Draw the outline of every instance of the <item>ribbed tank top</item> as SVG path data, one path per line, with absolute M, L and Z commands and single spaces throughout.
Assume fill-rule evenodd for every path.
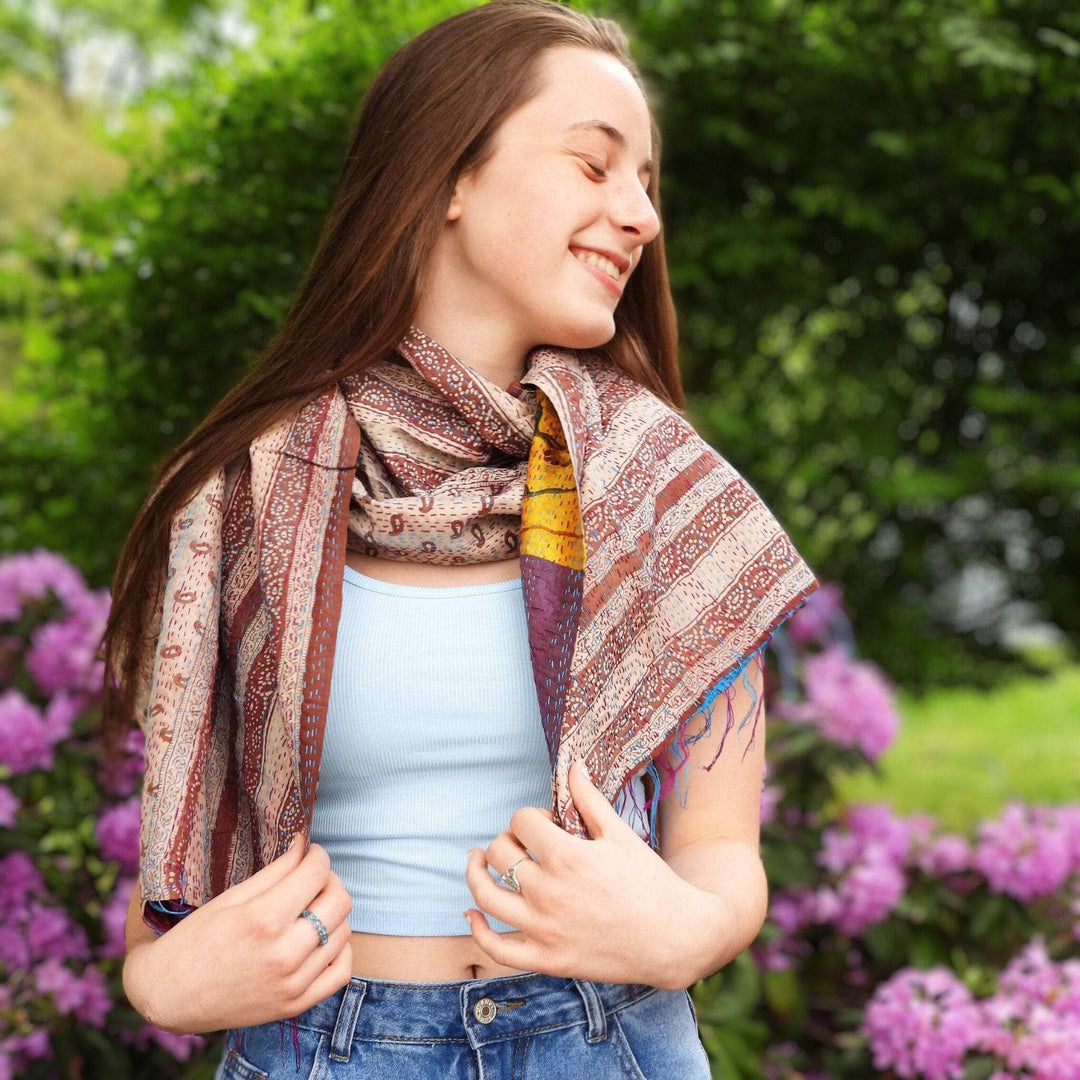
M 521 579 L 450 587 L 404 585 L 371 578 L 345 566 L 341 610 L 310 840 L 323 846 L 354 903 L 348 919 L 351 930 L 402 936 L 463 935 L 471 932 L 461 913 L 476 904 L 464 877 L 469 847 L 486 848 L 520 806 L 551 808 L 551 773 L 531 664 Z M 488 922 L 497 932 L 517 929 L 489 915 Z

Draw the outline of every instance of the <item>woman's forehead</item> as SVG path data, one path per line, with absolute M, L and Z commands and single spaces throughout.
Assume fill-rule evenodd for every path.
M 651 131 L 649 110 L 644 96 L 629 70 L 614 56 L 580 48 L 552 48 L 539 59 L 546 72 L 540 91 L 521 110 L 507 118 L 507 123 L 533 134 L 540 132 L 547 138 L 562 139 L 595 135 L 635 154 L 643 168 L 651 165 Z

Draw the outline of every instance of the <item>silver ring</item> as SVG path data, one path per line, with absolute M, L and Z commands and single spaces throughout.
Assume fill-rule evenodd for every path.
M 319 917 L 309 909 L 304 909 L 301 913 L 301 917 L 306 918 L 316 930 L 319 936 L 321 946 L 327 945 L 329 938 L 327 931 L 323 923 Z
M 527 855 L 519 859 L 506 870 L 499 878 L 500 883 L 509 890 L 520 893 L 521 889 L 517 876 L 516 869 L 517 865 L 531 857 Z

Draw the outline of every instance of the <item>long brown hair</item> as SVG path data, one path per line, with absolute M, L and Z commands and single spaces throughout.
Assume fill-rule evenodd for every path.
M 257 436 L 349 374 L 392 352 L 408 330 L 418 304 L 418 277 L 443 229 L 446 209 L 459 177 L 482 166 L 494 151 L 493 137 L 504 118 L 540 91 L 537 59 L 547 47 L 574 46 L 612 54 L 624 64 L 649 100 L 650 92 L 632 60 L 624 30 L 610 19 L 587 15 L 550 0 L 492 0 L 441 21 L 409 41 L 385 63 L 364 95 L 332 205 L 310 264 L 277 334 L 239 383 L 216 405 L 203 422 L 157 466 L 151 492 L 136 516 L 116 568 L 110 614 L 102 638 L 106 672 L 102 706 L 102 732 L 106 756 L 112 756 L 133 720 L 136 673 L 145 650 L 153 648 L 153 604 L 162 594 L 172 519 L 192 491 L 217 469 L 244 453 Z M 662 243 L 648 243 L 615 311 L 616 332 L 610 341 L 590 352 L 623 370 L 682 413 L 684 400 L 677 358 L 677 329 Z M 646 190 L 659 216 L 660 133 L 654 117 L 650 115 L 654 168 Z

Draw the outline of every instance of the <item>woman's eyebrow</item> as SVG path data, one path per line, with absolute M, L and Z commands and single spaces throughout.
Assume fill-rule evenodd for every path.
M 598 119 L 587 119 L 570 124 L 563 132 L 567 133 L 582 129 L 598 130 L 614 142 L 622 149 L 626 149 L 627 141 L 624 134 L 608 122 Z M 647 158 L 640 167 L 651 175 L 653 170 L 653 158 Z

